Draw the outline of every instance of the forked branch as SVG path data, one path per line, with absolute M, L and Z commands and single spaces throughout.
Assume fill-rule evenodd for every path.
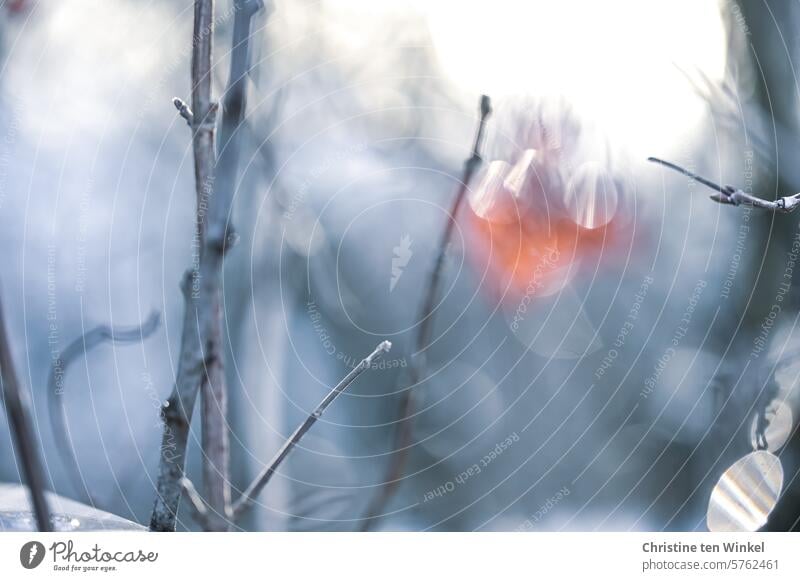
M 213 0 L 195 0 L 192 60 L 191 64 L 193 145 L 196 195 L 198 209 L 197 234 L 200 240 L 199 267 L 191 269 L 186 273 L 182 286 L 185 300 L 185 308 L 177 375 L 173 391 L 161 412 L 164 421 L 156 499 L 151 517 L 150 531 L 174 531 L 176 527 L 178 507 L 181 498 L 190 422 L 200 388 L 207 375 L 207 366 L 210 362 L 206 358 L 214 343 L 212 336 L 221 329 L 220 288 L 223 255 L 226 244 L 224 236 L 227 211 L 221 211 L 219 204 L 207 203 L 214 189 L 216 160 L 215 141 L 215 121 L 217 106 L 211 99 L 211 61 L 213 30 Z M 209 212 L 199 212 L 200 207 L 209 206 Z
M 648 161 L 659 164 L 684 175 L 718 192 L 711 195 L 710 199 L 718 203 L 736 206 L 745 205 L 769 211 L 784 213 L 793 212 L 800 204 L 800 193 L 790 196 L 781 197 L 773 201 L 754 196 L 730 185 L 721 186 L 682 167 L 655 157 L 649 157 Z
M 228 84 L 222 97 L 222 117 L 219 130 L 218 151 L 214 195 L 210 203 L 218 219 L 209 226 L 208 236 L 224 238 L 228 247 L 237 239 L 231 220 L 234 196 L 238 179 L 241 135 L 240 128 L 246 112 L 246 81 L 251 69 L 250 54 L 251 24 L 253 17 L 265 6 L 261 0 L 234 0 L 235 12 Z M 208 510 L 204 526 L 205 530 L 220 531 L 229 530 L 231 519 L 231 502 L 229 464 L 230 449 L 227 414 L 228 388 L 225 373 L 222 319 L 220 315 L 208 346 L 206 376 L 202 389 L 202 409 L 201 416 L 204 480 Z M 223 308 L 221 293 L 218 293 L 215 308 L 221 312 Z

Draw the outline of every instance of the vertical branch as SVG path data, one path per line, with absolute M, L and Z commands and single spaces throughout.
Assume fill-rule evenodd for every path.
M 199 267 L 188 272 L 183 284 L 186 306 L 177 379 L 173 393 L 162 409 L 165 426 L 162 441 L 158 493 L 151 519 L 151 530 L 175 530 L 178 504 L 188 481 L 184 477 L 185 458 L 190 422 L 198 391 L 202 390 L 202 440 L 208 509 L 203 524 L 207 530 L 227 530 L 230 522 L 229 436 L 227 428 L 227 388 L 224 372 L 222 278 L 223 257 L 237 239 L 229 220 L 237 176 L 239 152 L 237 133 L 245 112 L 245 78 L 250 69 L 249 45 L 251 19 L 263 6 L 261 0 L 236 0 L 230 79 L 225 93 L 219 164 L 215 148 L 215 121 L 217 106 L 211 99 L 211 60 L 213 29 L 213 0 L 196 0 L 192 60 L 192 110 L 178 98 L 174 102 L 180 114 L 192 126 L 197 204 L 197 236 L 200 241 Z
M 207 360 L 207 374 L 202 387 L 201 410 L 201 427 L 202 435 L 201 442 L 203 453 L 203 475 L 206 493 L 207 514 L 203 522 L 204 530 L 217 531 L 227 531 L 229 527 L 231 491 L 229 469 L 229 435 L 227 427 L 227 384 L 225 376 L 222 346 L 222 327 L 221 313 L 215 317 L 218 321 L 211 337 L 210 353 L 214 353 Z M 221 312 L 221 302 L 218 298 L 214 308 Z
M 417 374 L 412 380 L 415 384 L 422 379 L 427 362 L 425 352 L 430 342 L 432 330 L 433 313 L 440 291 L 442 274 L 449 242 L 456 223 L 456 216 L 465 196 L 469 184 L 475 171 L 481 163 L 480 150 L 486 121 L 491 112 L 490 97 L 483 95 L 480 102 L 480 117 L 470 158 L 466 160 L 462 177 L 450 210 L 449 217 L 440 241 L 437 259 L 432 273 L 425 300 L 420 311 L 421 321 L 416 340 L 416 349 L 418 357 L 415 365 L 411 365 L 412 375 Z
M 214 135 L 216 105 L 211 102 L 211 59 L 213 28 L 213 0 L 195 0 L 191 77 L 192 89 L 192 112 L 183 116 L 191 119 L 197 204 L 197 232 L 200 242 L 199 265 L 187 272 L 182 284 L 185 301 L 185 309 L 177 376 L 172 394 L 162 407 L 161 413 L 164 423 L 164 431 L 161 444 L 157 495 L 151 517 L 150 529 L 156 531 L 175 531 L 178 507 L 181 496 L 190 423 L 200 386 L 204 380 L 207 361 L 205 356 L 213 342 L 211 338 L 220 327 L 219 292 L 223 251 L 225 246 L 217 227 L 212 235 L 206 235 L 206 230 L 221 219 L 216 205 L 207 203 L 213 191 L 215 160 Z M 206 207 L 210 208 L 208 212 L 200 211 Z
M 31 424 L 27 397 L 17 377 L 13 362 L 10 344 L 3 315 L 2 304 L 0 304 L 0 381 L 7 414 L 14 438 L 18 456 L 22 462 L 23 474 L 27 484 L 37 524 L 38 530 L 44 532 L 51 532 L 50 516 L 44 490 L 44 477 L 41 460 Z
M 433 314 L 440 291 L 442 275 L 449 242 L 456 223 L 456 216 L 466 194 L 469 183 L 481 162 L 480 150 L 483 138 L 486 121 L 491 113 L 491 103 L 488 96 L 482 95 L 480 102 L 480 117 L 474 140 L 471 156 L 466 160 L 461 180 L 450 210 L 448 221 L 443 231 L 436 260 L 421 308 L 419 317 L 420 323 L 415 342 L 415 355 L 410 366 L 411 384 L 402 394 L 400 405 L 400 419 L 395 435 L 393 448 L 395 452 L 390 459 L 383 486 L 368 507 L 362 530 L 368 530 L 374 520 L 380 517 L 383 510 L 400 483 L 407 459 L 411 442 L 411 416 L 413 412 L 413 402 L 411 390 L 424 379 L 427 365 L 427 350 L 431 342 Z
M 263 7 L 262 0 L 235 0 L 235 17 L 233 29 L 229 79 L 222 100 L 222 118 L 220 126 L 219 153 L 216 170 L 216 185 L 211 203 L 216 220 L 210 226 L 209 235 L 227 242 L 236 239 L 230 217 L 238 175 L 240 144 L 240 129 L 246 110 L 246 79 L 251 67 L 249 51 L 252 18 Z M 227 414 L 227 384 L 224 367 L 224 354 L 222 317 L 223 305 L 221 294 L 217 293 L 214 307 L 217 311 L 208 356 L 207 378 L 203 386 L 202 399 L 202 443 L 204 454 L 204 477 L 208 509 L 205 524 L 205 529 L 217 531 L 228 530 L 231 518 L 230 506 L 229 441 Z

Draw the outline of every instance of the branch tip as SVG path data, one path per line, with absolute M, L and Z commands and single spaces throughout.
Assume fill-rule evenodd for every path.
M 251 506 L 257 496 L 268 483 L 279 467 L 292 450 L 323 414 L 329 405 L 351 384 L 362 374 L 371 368 L 371 363 L 376 359 L 391 349 L 391 341 L 382 341 L 359 365 L 354 368 L 335 386 L 328 393 L 319 404 L 296 429 L 284 443 L 272 460 L 251 483 L 234 504 L 231 510 L 232 518 L 236 519 Z
M 485 95 L 481 95 L 480 104 L 481 118 L 486 119 L 492 113 L 491 100 L 489 96 Z
M 379 358 L 384 354 L 389 352 L 393 344 L 390 341 L 384 340 L 375 348 L 373 352 L 368 355 L 362 362 L 363 367 L 370 367 L 373 362 Z
M 182 489 L 190 503 L 194 520 L 199 524 L 205 528 L 206 523 L 208 516 L 208 512 L 205 503 L 191 481 L 191 480 L 184 476 L 180 478 L 179 483 Z
M 457 214 L 473 175 L 482 161 L 481 154 L 481 147 L 487 119 L 492 112 L 490 96 L 481 95 L 479 106 L 480 116 L 475 133 L 471 155 L 465 162 L 462 177 L 440 240 L 438 255 L 426 289 L 420 312 L 420 323 L 415 342 L 417 357 L 412 358 L 410 373 L 412 385 L 403 392 L 400 404 L 400 420 L 393 439 L 395 454 L 390 458 L 383 488 L 372 500 L 368 507 L 360 530 L 368 530 L 374 520 L 380 515 L 400 481 L 412 439 L 412 425 L 408 420 L 413 414 L 412 389 L 422 380 L 426 366 L 426 350 L 430 344 L 433 316 L 437 297 L 440 293 L 442 274 Z M 379 348 L 386 346 L 386 350 L 392 345 L 386 340 Z
M 800 193 L 779 198 L 773 201 L 761 198 L 729 185 L 721 186 L 678 165 L 655 157 L 648 157 L 647 161 L 657 163 L 684 175 L 718 192 L 710 196 L 710 199 L 718 203 L 736 206 L 743 205 L 780 213 L 792 213 L 800 204 Z

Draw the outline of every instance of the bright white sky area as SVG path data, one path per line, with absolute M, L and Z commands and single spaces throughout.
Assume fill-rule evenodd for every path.
M 337 13 L 340 26 L 350 20 L 347 45 L 358 45 L 358 38 L 379 25 L 380 20 L 407 13 L 409 5 L 425 17 L 443 73 L 468 94 L 486 93 L 497 99 L 512 95 L 565 96 L 581 114 L 592 120 L 615 142 L 624 143 L 631 154 L 664 149 L 666 141 L 685 140 L 701 117 L 705 106 L 678 68 L 691 73 L 701 69 L 712 80 L 722 79 L 726 55 L 726 35 L 717 0 L 671 0 L 667 2 L 624 0 L 601 2 L 594 0 L 489 0 L 384 0 L 378 3 L 367 0 L 337 0 L 326 5 L 327 10 Z

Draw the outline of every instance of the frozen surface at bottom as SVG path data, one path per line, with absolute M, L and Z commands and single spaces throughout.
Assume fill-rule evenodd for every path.
M 146 531 L 145 527 L 136 523 L 76 501 L 48 492 L 47 497 L 51 513 L 51 522 L 55 531 L 95 531 L 99 530 Z M 0 484 L 0 531 L 15 532 L 36 530 L 34 514 L 31 509 L 26 488 L 17 484 Z

